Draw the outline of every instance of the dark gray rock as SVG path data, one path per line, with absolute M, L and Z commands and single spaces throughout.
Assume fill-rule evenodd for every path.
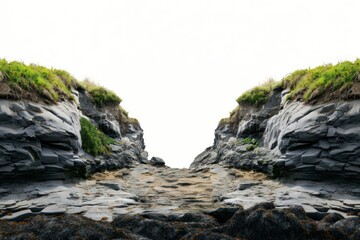
M 165 161 L 162 159 L 158 157 L 152 157 L 150 161 L 150 164 L 154 166 L 162 167 L 165 166 Z
M 319 162 L 320 160 L 318 157 L 321 151 L 320 149 L 310 148 L 312 149 L 307 149 L 303 155 L 301 156 L 301 160 L 303 164 L 315 164 Z
M 100 181 L 102 182 L 98 182 L 98 184 L 105 186 L 113 190 L 117 191 L 122 190 L 121 186 L 117 183 L 108 181 Z
M 91 102 L 86 93 L 79 94 L 80 108 L 82 113 L 74 102 L 60 102 L 53 105 L 23 101 L 0 100 L 0 179 L 10 180 L 14 178 L 35 178 L 40 180 L 61 179 L 72 177 L 87 177 L 91 172 L 100 171 L 132 166 L 142 161 L 141 155 L 144 150 L 143 132 L 139 124 L 130 124 L 128 131 L 124 131 L 127 126 L 123 124 L 124 132 L 122 139 L 111 146 L 111 156 L 101 156 L 95 158 L 84 153 L 81 148 L 80 119 L 84 114 L 90 117 L 91 121 L 97 120 L 96 124 L 107 134 L 114 137 L 121 137 L 120 123 L 115 116 L 119 111 L 118 107 L 97 109 Z
M 54 152 L 48 149 L 44 148 L 43 148 L 41 152 L 41 161 L 45 164 L 54 164 L 58 163 L 59 158 L 57 154 Z M 65 156 L 64 158 L 66 158 Z
M 30 210 L 26 209 L 28 210 L 24 210 L 13 213 L 10 215 L 2 217 L 1 220 L 16 221 L 21 221 L 25 219 L 30 216 L 34 215 L 34 213 Z
M 220 123 L 215 133 L 214 145 L 197 156 L 190 167 L 194 169 L 200 169 L 207 165 L 214 164 L 250 170 L 266 172 L 275 177 L 284 176 L 296 176 L 302 179 L 319 180 L 336 175 L 341 178 L 360 179 L 359 169 L 360 163 L 359 157 L 360 151 L 360 100 L 346 101 L 335 101 L 323 104 L 305 104 L 299 101 L 288 101 L 282 100 L 271 102 L 279 104 L 277 110 L 269 111 L 266 107 L 268 103 L 257 107 L 241 106 L 237 113 L 238 122 L 229 124 Z M 256 151 L 247 152 L 246 146 L 236 143 L 235 138 L 256 137 L 260 144 Z M 237 125 L 238 132 L 234 133 L 233 128 Z M 265 124 L 265 129 L 258 127 Z M 277 109 L 273 104 L 272 109 Z M 278 92 L 272 95 L 278 96 Z
M 238 188 L 238 190 L 245 190 L 254 186 L 256 186 L 260 184 L 260 182 L 254 181 L 250 181 L 241 183 L 240 184 Z

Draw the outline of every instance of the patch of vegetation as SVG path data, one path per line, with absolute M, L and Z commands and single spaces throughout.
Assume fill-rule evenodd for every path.
M 245 92 L 237 100 L 238 104 L 242 105 L 243 104 L 259 106 L 266 103 L 272 91 L 277 88 L 290 89 L 288 97 L 290 99 L 298 98 L 306 102 L 314 102 L 319 101 L 324 102 L 341 99 L 345 100 L 350 99 L 356 99 L 360 98 L 360 59 L 358 59 L 353 62 L 347 61 L 341 62 L 335 65 L 328 64 L 310 69 L 304 69 L 295 71 L 284 78 L 280 81 L 269 80 L 263 84 Z
M 347 61 L 341 62 L 335 65 L 329 64 L 310 69 L 299 70 L 294 72 L 282 80 L 281 83 L 285 88 L 289 88 L 290 90 L 289 98 L 292 99 L 300 97 L 306 102 L 310 102 L 318 100 L 323 101 L 328 101 L 336 99 L 345 99 L 360 98 L 360 88 L 359 84 L 360 80 L 360 59 L 353 62 Z
M 88 80 L 86 80 L 81 83 L 90 94 L 93 102 L 96 105 L 100 107 L 109 105 L 114 106 L 118 105 L 121 103 L 122 99 L 119 97 L 112 91 L 100 86 L 96 85 L 92 82 Z
M 258 139 L 257 141 L 255 138 L 251 138 L 247 137 L 249 138 L 245 138 L 241 140 L 242 145 L 243 144 L 246 144 L 247 145 L 246 148 L 247 151 L 252 151 L 258 147 L 259 145 Z
M 80 119 L 81 127 L 81 132 L 80 130 L 82 141 L 82 147 L 85 152 L 91 155 L 96 156 L 100 154 L 107 154 L 107 156 L 110 152 L 110 144 L 116 143 L 115 142 L 115 140 L 107 136 L 88 120 L 86 118 L 82 118 Z
M 77 80 L 64 70 L 50 69 L 34 64 L 26 65 L 23 63 L 15 61 L 9 62 L 4 59 L 0 59 L 0 71 L 4 76 L 2 88 L 9 87 L 9 92 L 1 91 L 0 94 L 2 97 L 19 99 L 24 98 L 36 101 L 41 101 L 43 98 L 50 102 L 57 102 L 63 100 L 73 100 L 73 96 L 71 92 L 71 87 L 77 86 Z
M 256 105 L 258 106 L 265 103 L 268 99 L 269 96 L 273 89 L 280 87 L 279 83 L 274 81 L 273 79 L 269 79 L 268 81 L 263 84 L 245 92 L 240 96 L 238 97 L 236 101 L 240 104 Z
M 258 140 L 257 140 L 253 138 L 246 138 L 242 140 L 243 145 L 244 144 L 248 144 L 259 145 L 259 144 Z

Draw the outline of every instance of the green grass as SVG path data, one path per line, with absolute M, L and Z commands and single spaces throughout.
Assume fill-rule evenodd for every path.
M 17 61 L 9 62 L 4 59 L 0 59 L 0 71 L 5 75 L 4 80 L 12 90 L 12 94 L 18 94 L 18 96 L 13 96 L 20 98 L 28 98 L 31 100 L 38 100 L 45 99 L 51 102 L 57 102 L 63 100 L 73 100 L 73 96 L 70 88 L 76 86 L 77 82 L 70 74 L 63 70 L 51 69 L 36 65 L 33 64 L 27 65 Z
M 338 99 L 344 99 L 359 98 L 357 90 L 354 94 L 353 88 L 355 83 L 360 81 L 359 77 L 360 71 L 360 59 L 353 62 L 347 61 L 341 62 L 335 65 L 329 64 L 310 69 L 299 70 L 294 72 L 288 76 L 284 78 L 281 82 L 284 88 L 289 88 L 290 92 L 289 99 L 293 99 L 298 97 L 302 98 L 305 102 L 309 102 L 318 100 L 322 101 L 326 101 Z
M 341 62 L 335 65 L 329 64 L 312 68 L 295 71 L 279 81 L 270 80 L 259 86 L 247 91 L 237 98 L 238 105 L 246 104 L 256 106 L 260 106 L 267 101 L 272 91 L 277 88 L 290 89 L 290 92 L 287 98 L 292 99 L 298 98 L 306 102 L 313 102 L 320 101 L 325 102 L 333 100 L 360 98 L 360 59 L 353 62 L 347 61 Z
M 81 87 L 87 90 L 90 94 L 93 102 L 98 106 L 104 106 L 108 105 L 115 106 L 120 104 L 122 100 L 113 92 L 89 81 L 79 82 L 70 74 L 64 70 L 52 69 L 33 64 L 27 65 L 18 61 L 9 62 L 4 59 L 0 59 L 0 71 L 4 76 L 4 80 L 1 84 L 6 84 L 6 86 L 10 87 L 11 91 L 0 90 L 0 97 L 6 98 L 23 99 L 31 100 L 37 102 L 43 101 L 48 102 L 57 102 L 67 100 L 74 100 L 74 97 L 71 91 L 72 88 L 77 88 Z
M 243 144 L 248 144 L 259 145 L 259 143 L 256 139 L 247 137 L 246 139 L 245 137 L 242 141 Z
M 107 89 L 103 87 L 95 85 L 95 84 L 88 80 L 86 80 L 82 82 L 82 83 L 88 91 L 90 93 L 92 100 L 94 104 L 100 107 L 109 105 L 114 106 L 118 105 L 121 103 L 122 99 L 115 94 L 114 92 Z
M 263 84 L 245 92 L 240 96 L 238 97 L 236 101 L 240 104 L 254 105 L 258 106 L 263 104 L 267 101 L 269 96 L 273 89 L 279 86 L 279 84 L 273 80 L 271 79 L 269 80 Z
M 258 147 L 259 145 L 258 139 L 257 141 L 256 139 L 247 137 L 247 138 L 242 139 L 242 144 L 246 144 L 247 145 L 246 148 L 247 151 L 252 151 Z
M 115 143 L 115 140 L 107 136 L 102 132 L 94 125 L 89 121 L 85 118 L 80 118 L 81 129 L 82 147 L 85 152 L 91 155 L 96 156 L 100 154 L 109 154 L 110 150 L 109 145 Z

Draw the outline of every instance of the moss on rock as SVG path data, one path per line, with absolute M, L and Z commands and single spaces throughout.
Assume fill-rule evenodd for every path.
M 81 129 L 82 147 L 85 152 L 91 155 L 96 156 L 100 154 L 109 154 L 110 150 L 110 144 L 112 144 L 116 141 L 111 138 L 107 136 L 88 120 L 86 118 L 82 118 L 80 119 Z

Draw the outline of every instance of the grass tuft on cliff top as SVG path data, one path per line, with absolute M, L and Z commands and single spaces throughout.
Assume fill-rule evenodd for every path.
M 329 64 L 310 69 L 299 70 L 294 72 L 282 79 L 281 83 L 284 88 L 289 88 L 290 90 L 289 99 L 300 98 L 306 102 L 314 102 L 318 101 L 323 102 L 340 99 L 344 100 L 360 98 L 360 59 L 353 62 L 347 61 L 341 62 L 335 65 Z
M 360 59 L 353 62 L 347 61 L 341 62 L 335 65 L 328 64 L 310 69 L 297 70 L 285 77 L 280 81 L 269 80 L 263 84 L 245 92 L 240 96 L 237 99 L 238 104 L 256 105 L 258 106 L 264 104 L 267 100 L 273 89 L 280 88 L 286 89 L 287 88 L 290 90 L 289 99 L 300 99 L 305 102 L 325 102 L 333 100 L 343 99 L 343 100 L 360 98 Z
M 220 124 L 236 124 L 238 120 L 241 110 L 244 109 L 244 105 L 249 106 L 259 107 L 266 103 L 271 94 L 274 89 L 289 89 L 290 91 L 287 97 L 290 100 L 299 100 L 309 104 L 327 102 L 334 100 L 341 100 L 360 99 L 360 59 L 358 59 L 353 62 L 349 61 L 340 62 L 334 65 L 328 64 L 312 68 L 295 71 L 285 77 L 280 81 L 275 81 L 271 79 L 261 85 L 257 86 L 252 89 L 245 92 L 240 96 L 236 100 L 239 105 L 231 112 L 229 117 L 220 120 Z
M 90 94 L 93 102 L 96 105 L 100 107 L 109 105 L 114 106 L 119 105 L 122 101 L 123 100 L 114 93 L 114 92 L 103 87 L 99 86 L 88 80 L 81 82 Z
M 82 147 L 85 152 L 93 156 L 96 156 L 102 154 L 107 154 L 107 156 L 110 152 L 110 144 L 114 144 L 115 140 L 107 136 L 88 120 L 86 118 L 82 118 L 80 119 L 81 129 L 80 133 L 81 135 L 82 143 Z
M 0 83 L 1 87 L 0 92 L 0 97 L 6 98 L 23 99 L 27 99 L 35 101 L 40 101 L 44 99 L 50 102 L 56 102 L 64 100 L 73 100 L 73 96 L 70 89 L 77 86 L 77 80 L 65 71 L 56 69 L 50 69 L 34 64 L 26 65 L 20 62 L 15 61 L 11 62 L 8 62 L 4 59 L 0 59 L 0 68 L 1 76 Z
M 279 83 L 273 80 L 274 79 L 270 79 L 263 84 L 259 86 L 257 86 L 252 89 L 245 92 L 240 96 L 237 99 L 238 104 L 259 105 L 264 104 L 268 99 L 269 95 L 272 91 L 274 88 L 279 87 Z

